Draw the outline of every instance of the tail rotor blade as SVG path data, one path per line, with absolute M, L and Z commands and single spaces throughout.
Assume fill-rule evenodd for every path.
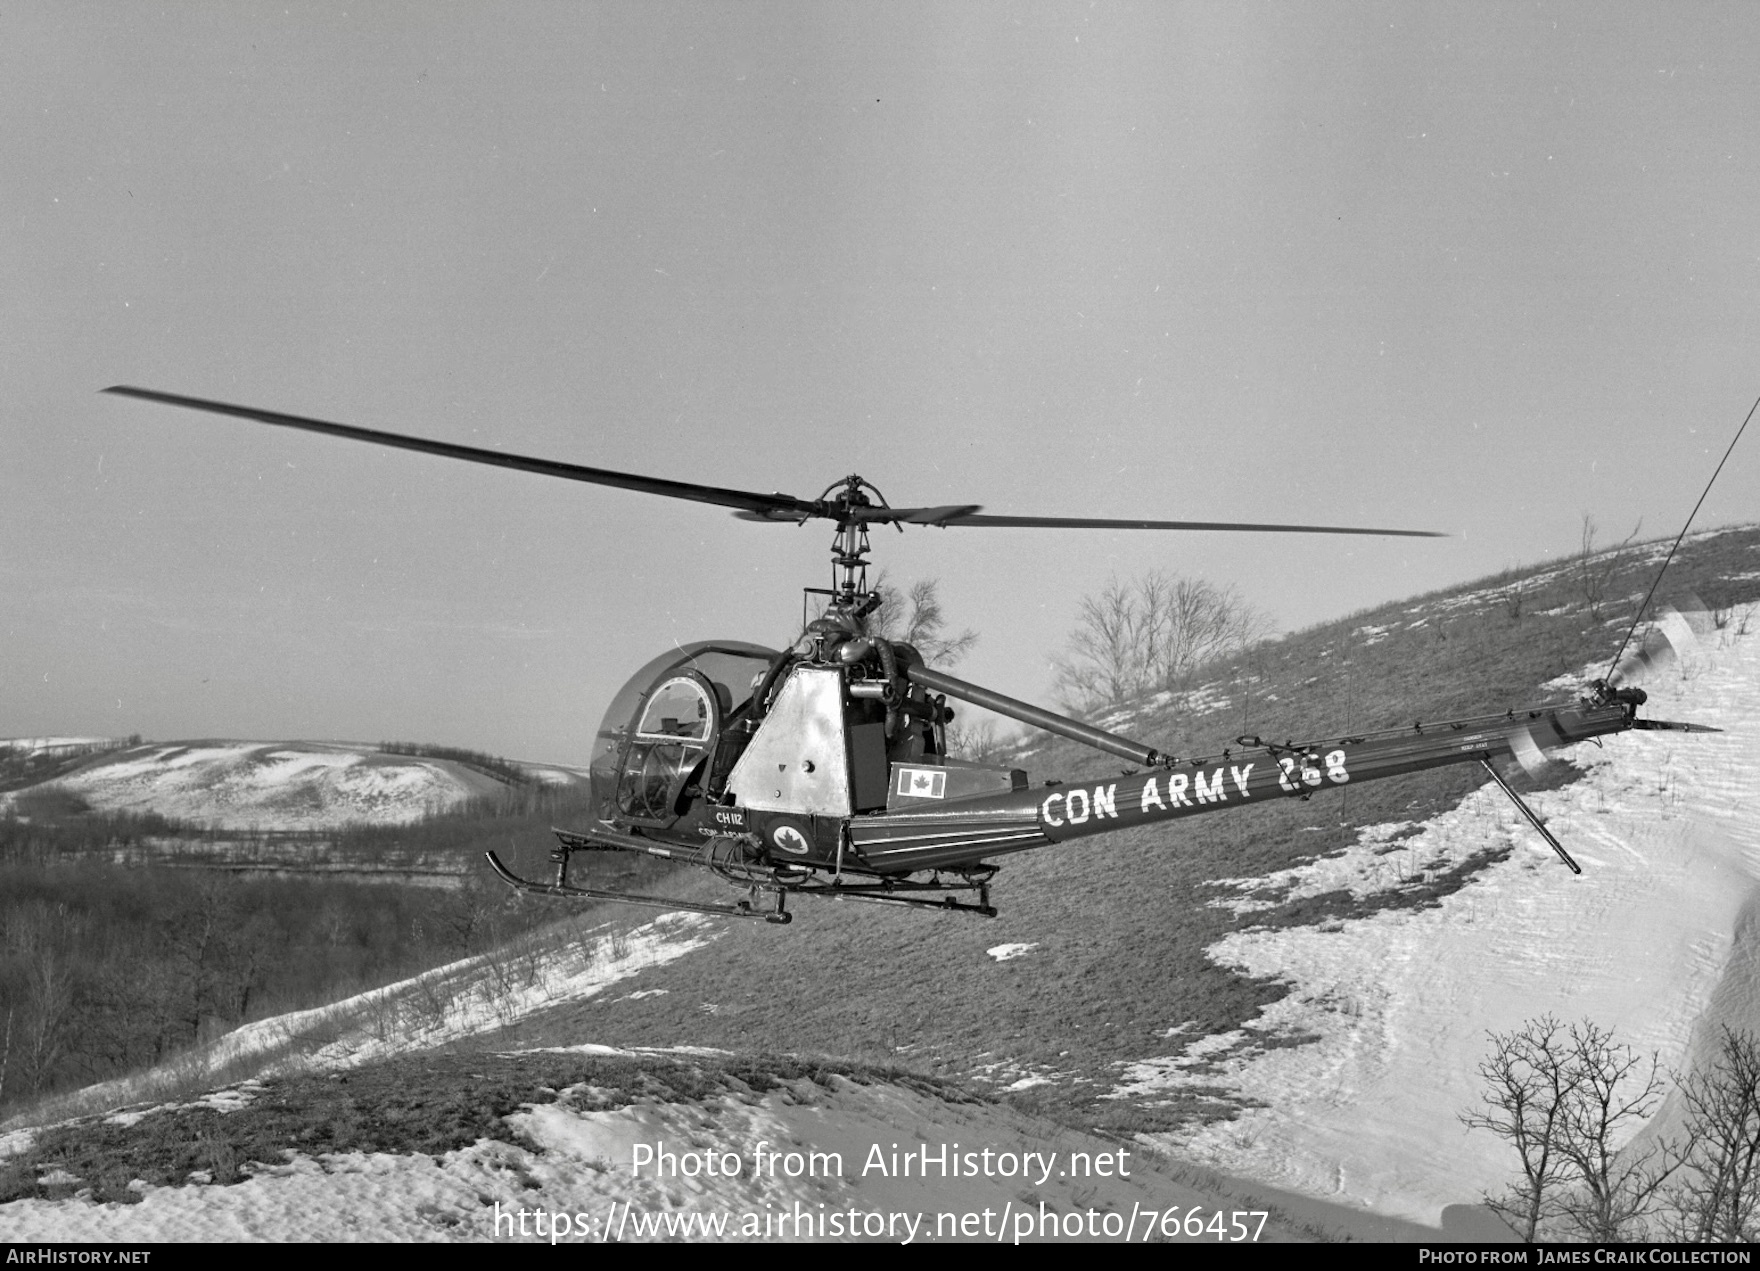
M 1706 634 L 1714 630 L 1714 625 L 1707 606 L 1696 594 L 1689 592 L 1681 595 L 1672 603 L 1664 607 L 1663 624 L 1673 623 L 1684 631 L 1683 641 L 1694 652 Z
M 1651 629 L 1644 637 L 1636 651 L 1622 661 L 1616 669 L 1614 677 L 1618 683 L 1636 682 L 1665 671 L 1696 650 L 1699 642 L 1692 619 L 1673 604 L 1664 606 Z M 1689 612 L 1703 613 L 1703 606 L 1689 600 Z

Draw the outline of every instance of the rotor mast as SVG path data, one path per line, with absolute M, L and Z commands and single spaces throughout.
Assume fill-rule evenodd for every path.
M 867 520 L 860 510 L 890 507 L 878 489 L 857 474 L 851 474 L 828 488 L 819 498 L 826 515 L 836 520 L 837 525 L 831 548 L 833 570 L 832 607 L 843 610 L 854 618 L 871 611 L 873 595 L 867 577 L 868 555 L 871 549 Z

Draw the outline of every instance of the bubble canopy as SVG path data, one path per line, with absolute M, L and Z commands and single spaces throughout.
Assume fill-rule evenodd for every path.
M 761 677 L 780 655 L 778 650 L 735 640 L 707 640 L 674 647 L 643 665 L 615 695 L 600 724 L 590 765 L 595 806 L 601 819 L 616 815 L 619 778 L 627 762 L 626 752 L 633 743 L 670 741 L 695 749 L 711 741 L 708 732 L 714 722 L 723 722 L 746 709 Z M 718 699 L 710 702 L 704 686 Z

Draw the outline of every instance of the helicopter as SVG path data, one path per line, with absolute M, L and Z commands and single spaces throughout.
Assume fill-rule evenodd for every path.
M 607 900 L 787 924 L 790 898 L 811 896 L 996 917 L 989 893 L 999 857 L 1095 835 L 1459 764 L 1480 764 L 1573 873 L 1582 870 L 1495 766 L 1509 757 L 1532 769 L 1555 747 L 1630 730 L 1717 731 L 1704 726 L 1639 717 L 1647 694 L 1620 681 L 1668 656 L 1683 621 L 1675 613 L 1575 701 L 1301 743 L 1244 736 L 1216 755 L 1183 757 L 959 679 L 930 666 L 916 647 L 877 635 L 867 621 L 884 599 L 868 576 L 871 527 L 894 526 L 1206 531 L 1442 537 L 1433 531 L 1335 526 L 991 515 L 970 504 L 893 507 L 872 483 L 852 473 L 811 499 L 708 486 L 506 453 L 120 384 L 105 393 L 443 457 L 731 508 L 741 520 L 777 523 L 833 522 L 831 588 L 804 588 L 821 609 L 787 649 L 714 638 L 674 647 L 641 667 L 612 699 L 597 732 L 589 765 L 590 825 L 556 830 L 552 881 L 527 880 L 486 852 L 493 872 L 518 891 L 583 900 Z M 1032 786 L 1022 769 L 965 760 L 948 753 L 949 699 L 983 708 L 1128 761 L 1120 776 Z M 569 861 L 578 852 L 634 852 L 707 869 L 748 894 L 720 905 L 582 886 L 569 882 Z

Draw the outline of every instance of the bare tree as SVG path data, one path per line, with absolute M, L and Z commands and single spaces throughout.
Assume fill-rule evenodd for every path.
M 74 1008 L 75 980 L 67 954 L 45 940 L 30 951 L 25 985 L 26 997 L 31 1009 L 25 1037 L 25 1055 L 33 1094 L 41 1091 L 52 1069 L 61 1058 L 67 1043 Z
M 1597 527 L 1592 516 L 1586 512 L 1583 517 L 1580 550 L 1573 564 L 1578 589 L 1591 619 L 1600 621 L 1611 584 L 1629 555 L 1629 549 L 1641 530 L 1641 518 L 1628 537 L 1611 549 L 1598 551 L 1595 546 Z
M 6 1075 L 10 1064 L 12 1036 L 15 1008 L 14 1004 L 8 1003 L 7 1016 L 3 1040 L 0 1040 L 0 1107 L 4 1107 Z
M 874 590 L 881 602 L 866 618 L 866 634 L 914 646 L 928 663 L 949 666 L 956 664 L 977 643 L 977 633 L 969 629 L 955 634 L 946 634 L 946 618 L 938 594 L 938 580 L 924 579 L 915 582 L 902 592 L 881 572 L 875 581 Z
M 1724 1028 L 1716 1064 L 1684 1081 L 1680 1091 L 1685 1107 L 1686 1157 L 1667 1198 L 1672 1212 L 1671 1239 L 1686 1242 L 1753 1242 L 1760 1238 L 1760 1042 L 1750 1033 Z
M 986 762 L 995 759 L 1007 746 L 1012 737 L 999 730 L 993 720 L 981 719 L 969 725 L 950 724 L 946 731 L 948 754 L 975 762 Z
M 1637 1149 L 1624 1141 L 1652 1115 L 1665 1093 L 1666 1083 L 1659 1058 L 1653 1054 L 1646 1060 L 1594 1023 L 1585 1021 L 1570 1028 L 1570 1062 L 1576 1076 L 1561 1146 L 1576 1183 L 1560 1204 L 1569 1230 L 1583 1239 L 1603 1244 L 1642 1237 L 1647 1215 L 1657 1206 L 1662 1188 L 1679 1164 L 1679 1153 L 1667 1142 Z
M 197 884 L 187 903 L 161 921 L 162 938 L 177 972 L 179 1005 L 176 1012 L 188 1039 L 200 1039 L 205 1028 L 243 1020 L 267 970 L 268 952 L 275 940 L 274 923 L 266 915 L 246 913 L 235 888 L 220 880 L 206 880 Z
M 1569 1040 L 1558 1020 L 1550 1015 L 1526 1022 L 1521 1029 L 1505 1034 L 1490 1032 L 1491 1054 L 1478 1068 L 1486 1086 L 1482 1099 L 1484 1110 L 1462 1114 L 1460 1119 L 1470 1129 L 1486 1129 L 1509 1143 L 1517 1151 L 1521 1176 L 1500 1195 L 1486 1195 L 1482 1202 L 1526 1242 L 1536 1242 L 1543 1226 L 1561 1215 L 1561 1190 L 1567 1178 L 1562 1142 L 1578 1077 L 1571 1064 Z
M 1141 608 L 1131 588 L 1114 578 L 1100 594 L 1083 597 L 1075 630 L 1070 634 L 1068 652 L 1055 658 L 1058 693 L 1067 706 L 1079 711 L 1137 696 L 1147 691 L 1149 662 Z
M 1507 1034 L 1490 1033 L 1491 1054 L 1479 1067 L 1485 1081 L 1484 1110 L 1462 1114 L 1467 1128 L 1490 1130 L 1516 1149 L 1521 1173 L 1503 1194 L 1486 1196 L 1483 1202 L 1528 1243 L 1550 1234 L 1604 1242 L 1624 1241 L 1644 1234 L 1644 1224 L 1662 1200 L 1662 1188 L 1680 1163 L 1680 1153 L 1667 1142 L 1634 1149 L 1626 1140 L 1659 1105 L 1666 1085 L 1659 1058 L 1644 1059 L 1590 1020 L 1565 1027 L 1549 1014 Z
M 41 1092 L 66 1052 L 77 1022 L 76 1010 L 80 989 L 75 957 L 84 925 L 67 907 L 39 900 L 16 906 L 5 917 L 4 936 L 20 972 L 18 999 L 9 1006 L 8 1017 L 21 1004 L 16 1042 L 25 1078 L 33 1094 Z M 10 1055 L 14 1042 L 9 1018 L 7 1048 Z
M 1159 690 L 1188 688 L 1201 667 L 1265 634 L 1269 623 L 1230 587 L 1221 587 L 1203 580 L 1183 578 L 1155 570 L 1125 584 L 1114 577 L 1100 593 L 1084 597 L 1066 651 L 1054 659 L 1058 695 L 1069 708 L 1082 712 Z
M 1269 631 L 1269 620 L 1241 598 L 1232 586 L 1219 587 L 1204 580 L 1175 579 L 1169 593 L 1167 613 L 1157 648 L 1157 688 L 1186 688 L 1201 667 L 1264 636 Z

